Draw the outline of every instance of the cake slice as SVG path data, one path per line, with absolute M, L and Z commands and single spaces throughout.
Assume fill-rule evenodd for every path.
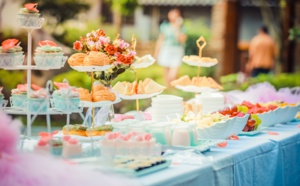
M 167 87 L 165 87 L 157 83 L 151 79 L 150 79 L 149 83 L 145 86 L 145 92 L 146 94 L 150 94 L 162 91 Z
M 191 85 L 192 83 L 188 75 L 184 75 L 186 76 L 183 76 L 176 80 L 174 80 L 171 82 L 171 86 L 177 86 L 175 85 L 186 86 Z

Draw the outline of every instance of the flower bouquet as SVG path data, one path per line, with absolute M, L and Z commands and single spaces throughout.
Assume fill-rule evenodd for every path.
M 73 47 L 76 51 L 87 54 L 87 56 L 81 57 L 82 65 L 85 66 L 98 64 L 101 65 L 112 65 L 112 67 L 106 70 L 101 72 L 91 73 L 90 75 L 94 76 L 93 78 L 100 81 L 104 86 L 110 86 L 112 80 L 114 80 L 118 75 L 123 73 L 127 69 L 128 69 L 133 62 L 136 54 L 134 47 L 131 47 L 131 45 L 123 40 L 117 35 L 116 39 L 111 40 L 109 36 L 108 38 L 103 30 L 98 29 L 97 31 L 93 31 L 89 33 L 87 33 L 85 37 L 81 37 L 80 40 L 74 42 Z M 88 55 L 94 55 L 96 51 L 100 57 L 94 57 Z M 78 60 L 75 60 L 76 64 L 79 65 Z M 69 60 L 69 64 L 71 65 Z

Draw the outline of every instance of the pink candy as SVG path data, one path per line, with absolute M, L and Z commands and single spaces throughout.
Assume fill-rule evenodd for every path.
M 73 138 L 69 139 L 68 143 L 69 141 L 69 143 L 74 145 L 77 144 L 78 144 L 78 140 L 76 138 Z
M 67 135 L 63 137 L 63 141 L 68 141 L 72 138 L 71 137 Z
M 144 136 L 144 140 L 146 141 L 150 141 L 152 139 L 152 135 L 148 133 L 147 132 Z
M 136 136 L 136 141 L 140 142 L 143 141 L 143 135 L 140 135 Z

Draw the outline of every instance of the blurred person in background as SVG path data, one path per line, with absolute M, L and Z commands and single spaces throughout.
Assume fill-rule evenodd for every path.
M 266 74 L 272 71 L 274 67 L 275 62 L 275 58 L 277 53 L 276 45 L 273 39 L 269 36 L 268 32 L 268 28 L 266 26 L 262 26 L 258 31 L 258 33 L 251 41 L 249 47 L 249 61 L 247 64 L 246 69 L 249 74 L 250 72 L 252 77 L 255 77 L 262 73 Z
M 158 64 L 164 67 L 164 76 L 165 82 L 169 85 L 172 80 L 176 79 L 178 72 L 178 70 L 182 62 L 182 58 L 184 55 L 184 47 L 187 37 L 185 33 L 185 30 L 183 26 L 183 19 L 179 9 L 173 9 L 168 12 L 168 21 L 164 21 L 160 26 L 160 34 L 157 41 L 155 49 L 154 54 L 158 62 Z

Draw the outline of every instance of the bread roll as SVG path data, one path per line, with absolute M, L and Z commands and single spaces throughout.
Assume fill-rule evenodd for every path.
M 100 66 L 109 65 L 110 63 L 110 61 L 109 56 L 102 52 L 99 52 L 91 51 L 88 56 L 84 58 L 83 65 L 86 66 Z
M 68 60 L 68 64 L 71 66 L 83 66 L 83 62 L 85 58 L 87 55 L 88 54 L 82 53 L 76 53 L 72 55 L 71 55 Z

